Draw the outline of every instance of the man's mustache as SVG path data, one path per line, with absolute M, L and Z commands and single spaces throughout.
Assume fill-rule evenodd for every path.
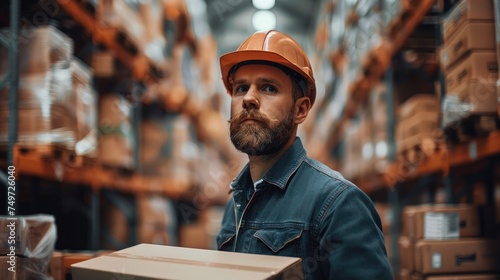
M 252 110 L 245 110 L 243 111 L 239 114 L 232 117 L 228 122 L 231 125 L 238 125 L 242 123 L 244 121 L 249 119 L 257 121 L 262 123 L 268 126 L 270 123 L 269 119 L 258 111 L 254 109 L 250 109 Z

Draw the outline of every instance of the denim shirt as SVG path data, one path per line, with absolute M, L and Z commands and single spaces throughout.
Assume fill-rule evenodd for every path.
M 295 142 L 266 174 L 262 179 L 252 184 L 248 163 L 230 185 L 233 197 L 226 206 L 221 229 L 216 241 L 219 250 L 272 255 L 298 257 L 302 258 L 305 279 L 369 279 L 384 280 L 393 278 L 384 243 L 380 219 L 369 197 L 356 186 L 331 169 L 319 162 L 307 157 L 300 138 L 296 138 Z

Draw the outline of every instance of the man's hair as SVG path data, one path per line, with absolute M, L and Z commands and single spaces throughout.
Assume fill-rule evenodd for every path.
M 290 77 L 290 78 L 292 85 L 292 95 L 294 102 L 298 100 L 300 98 L 304 96 L 304 94 L 297 81 Z

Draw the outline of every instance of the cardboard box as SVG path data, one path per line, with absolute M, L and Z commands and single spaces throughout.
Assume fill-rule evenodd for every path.
M 48 269 L 48 275 L 52 277 L 53 279 L 54 280 L 64 280 L 63 258 L 64 256 L 63 252 L 59 251 L 54 251 L 51 258 Z
M 42 279 L 46 279 L 48 263 L 48 260 L 44 258 L 30 258 L 18 257 L 0 256 L 0 279 L 5 280 L 25 280 Z
M 443 69 L 448 69 L 461 58 L 470 51 L 491 50 L 495 50 L 496 45 L 495 38 L 495 26 L 493 22 L 466 22 L 463 27 L 458 30 L 456 35 L 451 39 L 445 43 L 440 53 L 440 61 Z
M 411 273 L 408 269 L 404 268 L 401 268 L 399 274 L 399 280 L 412 280 Z
M 389 204 L 385 203 L 375 203 L 375 205 L 374 205 L 381 220 L 382 226 L 382 230 L 385 236 L 390 234 L 390 228 L 392 223 L 393 215 L 392 211 Z
M 405 269 L 411 272 L 415 270 L 415 254 L 414 249 L 415 245 L 410 238 L 405 236 L 401 236 L 398 240 L 399 250 L 400 266 Z
M 499 117 L 500 115 L 500 80 L 498 80 L 497 83 L 497 110 Z
M 469 114 L 484 113 L 493 113 L 497 112 L 498 108 L 498 97 L 496 85 L 495 81 L 485 82 L 478 79 L 472 79 L 462 84 L 453 90 L 449 91 L 446 96 L 457 96 L 460 104 L 464 104 L 468 105 L 467 110 L 463 110 L 462 114 L 463 113 Z M 442 115 L 446 114 L 445 110 Z M 452 113 L 457 113 L 455 112 L 449 112 Z
M 477 79 L 483 82 L 492 82 L 498 80 L 498 65 L 496 52 L 490 51 L 483 51 L 479 52 L 472 52 L 463 60 L 452 68 L 450 70 L 446 75 L 446 91 L 449 93 L 461 85 L 473 79 Z
M 466 204 L 452 205 L 429 205 L 426 204 L 422 205 L 412 206 L 406 207 L 403 211 L 403 235 L 410 237 L 414 240 L 423 239 L 443 239 L 467 237 L 477 237 L 481 235 L 481 230 L 478 207 Z
M 427 146 L 432 145 L 432 151 L 437 144 L 435 142 L 435 132 L 439 125 L 439 105 L 435 96 L 419 95 L 413 97 L 403 104 L 400 111 L 400 117 L 396 129 L 397 152 L 400 153 L 419 146 L 423 149 L 427 149 Z
M 465 275 L 455 274 L 457 275 L 452 275 L 434 276 L 430 276 L 423 278 L 424 277 L 417 279 L 428 280 L 498 280 L 500 279 L 500 275 L 490 274 L 469 274 Z
M 19 59 L 18 66 L 18 71 L 22 75 L 47 72 L 52 68 L 68 69 L 74 47 L 74 43 L 72 39 L 64 33 L 56 28 L 49 25 L 44 26 L 40 25 L 34 29 L 32 24 L 29 28 L 22 28 L 19 30 L 18 43 L 18 55 Z M 7 49 L 3 48 L 4 51 L 0 50 L 0 76 L 2 76 L 8 68 L 8 56 Z M 9 30 L 2 29 L 0 34 L 8 36 Z
M 425 274 L 435 274 L 472 272 L 492 272 L 500 269 L 499 263 L 500 251 L 498 246 L 499 244 L 497 240 L 489 239 L 462 238 L 458 240 L 420 240 L 415 245 L 415 270 L 420 273 Z
M 64 252 L 63 259 L 62 258 L 63 279 L 73 279 L 71 278 L 72 272 L 72 265 L 85 261 L 92 259 L 96 257 L 95 252 Z M 87 278 L 90 279 L 94 279 L 92 278 Z
M 494 17 L 493 12 L 493 5 L 492 0 L 463 0 L 456 4 L 454 8 L 449 11 L 443 18 L 443 39 L 448 40 L 460 27 L 464 22 L 469 21 L 487 21 L 492 22 Z
M 284 257 L 227 252 L 146 244 L 141 244 L 110 254 L 72 265 L 72 276 L 74 280 L 98 279 L 108 279 L 120 277 L 133 277 L 139 279 L 239 279 L 288 279 L 294 277 L 293 279 L 303 279 L 302 262 L 300 258 Z
M 415 94 L 409 98 L 409 99 L 402 103 L 399 109 L 398 113 L 399 119 L 408 119 L 418 115 L 423 112 L 432 112 L 437 114 L 440 110 L 440 105 L 437 96 L 433 94 Z
M 11 247 L 14 247 L 17 256 L 44 258 L 49 258 L 53 252 L 56 240 L 56 229 L 54 217 L 50 215 L 39 214 L 41 215 L 18 216 L 14 216 L 15 220 L 12 220 L 13 217 L 7 216 L 0 216 L 0 254 L 4 255 L 11 253 Z M 11 241 L 13 239 L 15 243 Z M 9 238 L 11 236 L 14 238 Z

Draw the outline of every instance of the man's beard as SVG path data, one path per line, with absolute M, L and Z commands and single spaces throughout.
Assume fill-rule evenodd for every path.
M 294 105 L 286 117 L 285 120 L 274 126 L 268 118 L 255 109 L 247 110 L 242 111 L 238 116 L 234 116 L 229 120 L 230 128 L 230 137 L 232 142 L 236 149 L 251 156 L 258 156 L 275 154 L 282 149 L 292 136 L 294 121 Z M 242 124 L 243 121 L 249 118 L 258 122 L 257 124 Z

